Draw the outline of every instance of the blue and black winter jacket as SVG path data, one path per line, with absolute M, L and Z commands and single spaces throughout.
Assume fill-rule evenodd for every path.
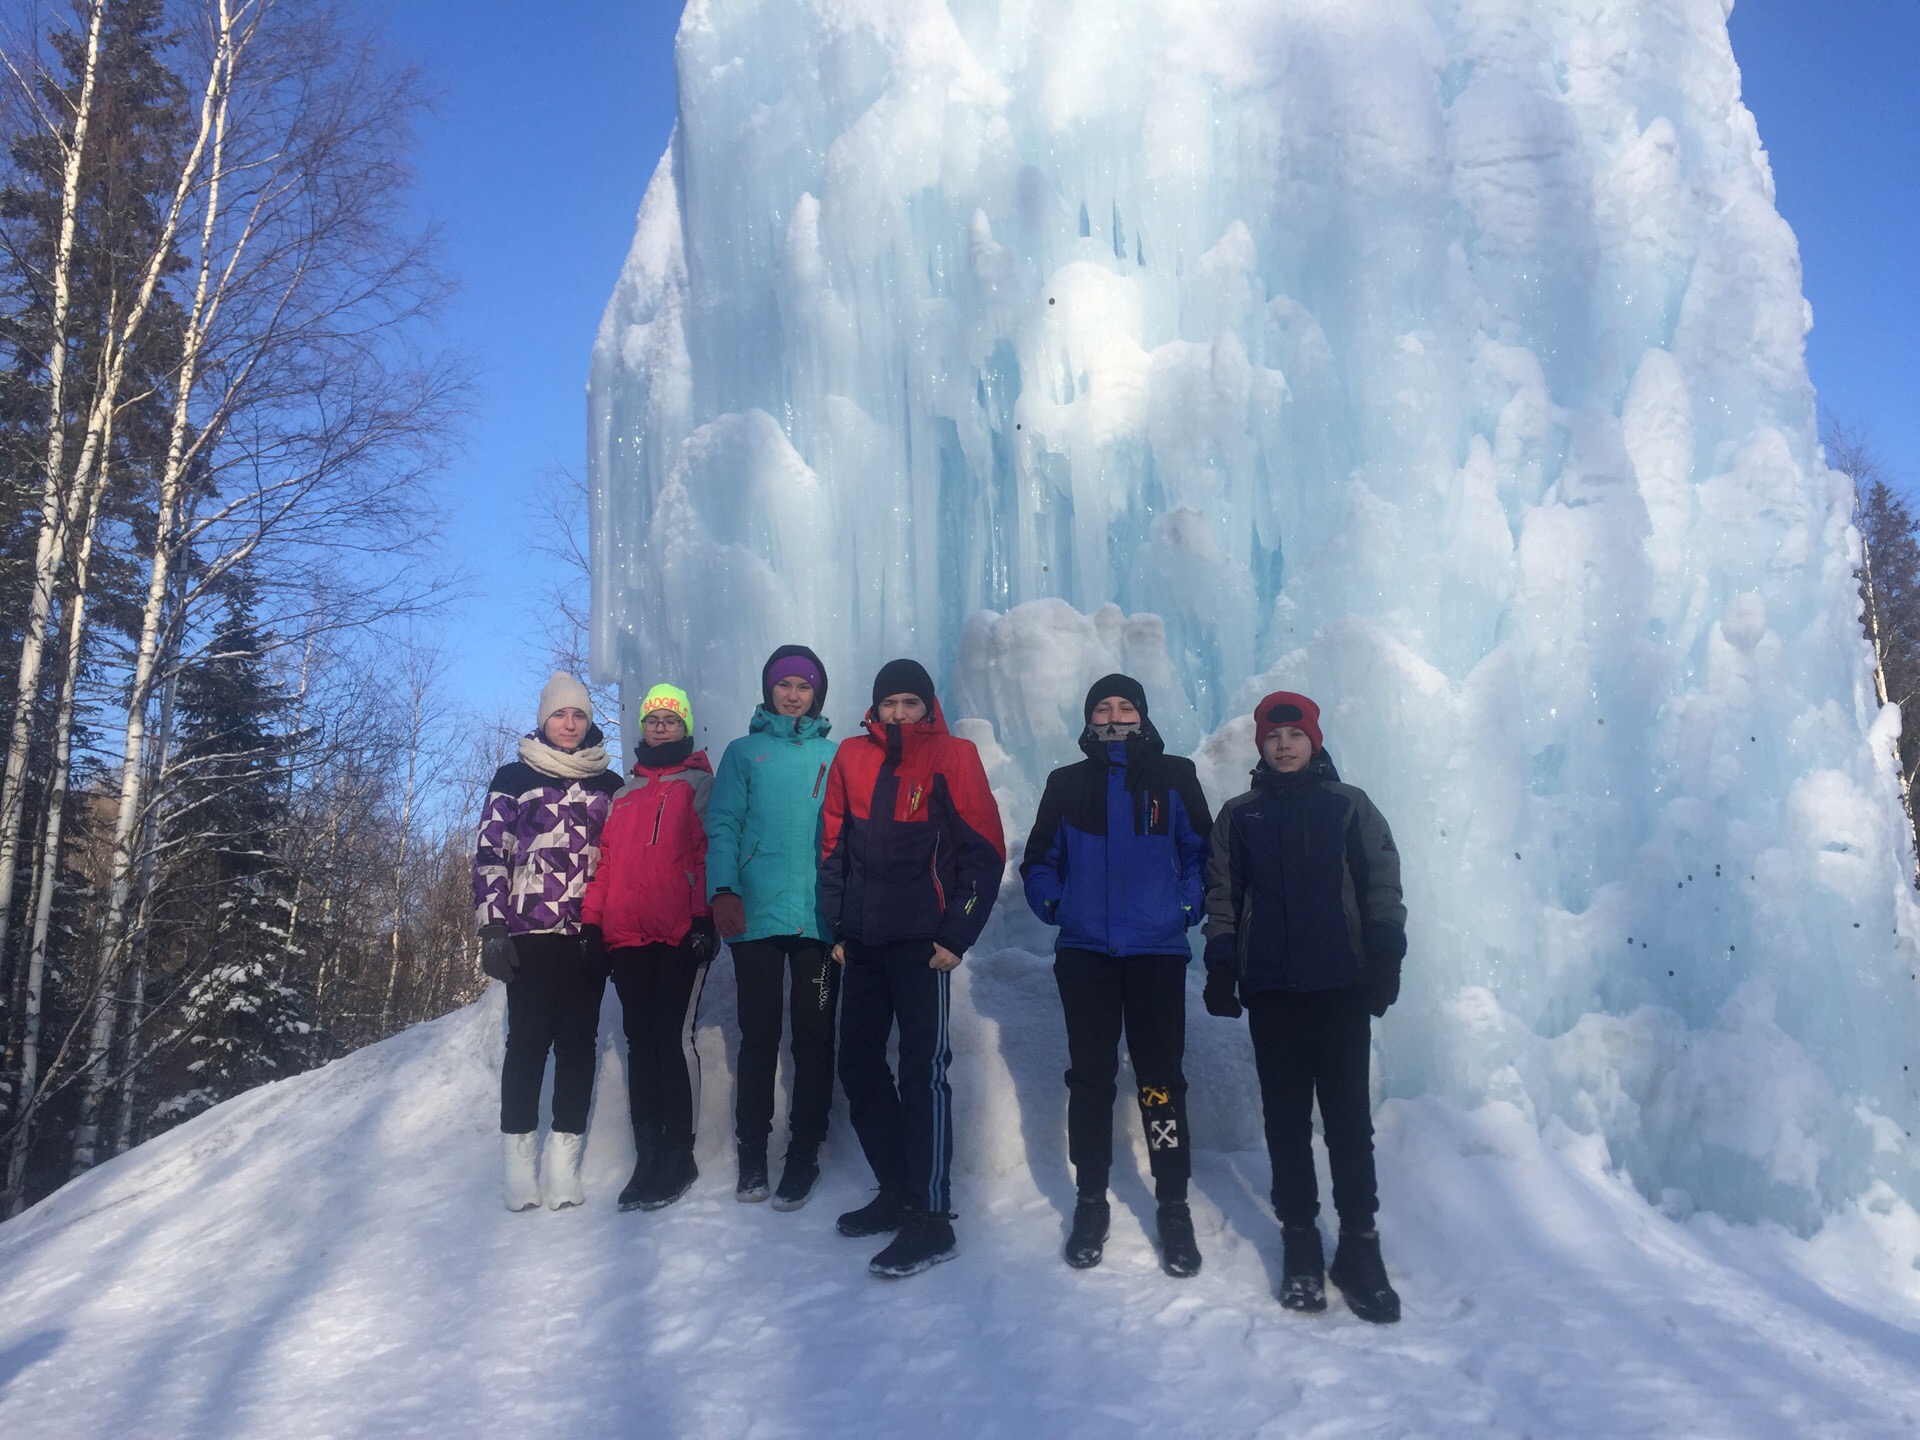
M 1089 730 L 1080 742 L 1088 758 L 1050 773 L 1021 867 L 1027 903 L 1042 921 L 1060 926 L 1056 949 L 1080 949 L 1116 956 L 1189 953 L 1186 931 L 1203 917 L 1206 848 L 1213 821 L 1191 760 L 1166 755 L 1149 722 L 1138 735 L 1122 743 L 1104 743 Z
M 1378 1015 L 1397 996 L 1401 963 L 1407 948 L 1399 855 L 1386 821 L 1362 789 L 1343 783 L 1323 749 L 1303 772 L 1280 774 L 1260 763 L 1251 790 L 1225 803 L 1215 827 L 1208 866 L 1206 964 L 1237 971 L 1243 996 L 1267 990 L 1308 991 L 1365 988 Z

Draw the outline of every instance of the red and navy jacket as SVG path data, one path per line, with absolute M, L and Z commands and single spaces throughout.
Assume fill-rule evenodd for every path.
M 949 734 L 937 700 L 926 720 L 907 726 L 882 726 L 868 713 L 864 732 L 841 742 L 831 766 L 823 808 L 817 895 L 821 922 L 830 937 L 873 945 L 930 939 L 961 955 L 979 938 L 997 898 L 1006 853 L 1000 816 L 974 744 Z

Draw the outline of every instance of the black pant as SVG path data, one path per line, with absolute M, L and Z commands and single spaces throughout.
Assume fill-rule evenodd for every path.
M 599 1015 L 606 980 L 582 966 L 578 937 L 539 932 L 512 937 L 519 963 L 507 988 L 508 1035 L 501 1079 L 500 1129 L 507 1134 L 527 1134 L 538 1129 L 538 1103 L 549 1050 L 554 1054 L 552 1129 L 576 1135 L 585 1131 L 593 1090 Z
M 1247 998 L 1273 1178 L 1272 1204 L 1283 1225 L 1313 1225 L 1320 1209 L 1311 1145 L 1313 1104 L 1317 1094 L 1330 1161 L 1334 1204 L 1342 1231 L 1372 1229 L 1377 1200 L 1369 1087 L 1370 1017 L 1362 990 L 1349 989 L 1317 992 L 1259 992 Z
M 792 1024 L 793 1084 L 789 1131 L 794 1144 L 818 1146 L 827 1133 L 832 1098 L 836 1011 L 840 969 L 821 942 L 801 937 L 773 937 L 735 943 L 730 947 L 736 974 L 740 1039 L 736 1099 L 736 1138 L 741 1145 L 764 1147 L 771 1130 L 783 1011 L 790 1004 Z M 791 965 L 790 1003 L 785 981 Z
M 911 941 L 872 947 L 849 941 L 845 946 L 839 1071 L 853 1126 L 880 1186 L 938 1214 L 950 1214 L 951 1090 L 946 1077 L 951 1058 L 948 1040 L 950 974 L 931 969 L 932 941 Z M 898 1086 L 887 1060 L 888 1039 L 898 1021 Z
M 1158 1201 L 1166 1203 L 1186 1200 L 1191 1162 L 1182 1065 L 1185 1035 L 1185 955 L 1110 956 L 1069 947 L 1057 951 L 1054 968 L 1067 1027 L 1069 1058 L 1068 1150 L 1082 1198 L 1104 1198 L 1108 1189 L 1119 1042 L 1124 1031 L 1138 1086 L 1137 1096 Z
M 614 984 L 622 1004 L 623 1026 L 628 1042 L 628 1090 L 636 1148 L 642 1162 L 692 1154 L 700 1067 L 693 1041 L 693 1026 L 708 964 L 695 956 L 683 945 L 656 944 L 613 950 L 609 956 Z

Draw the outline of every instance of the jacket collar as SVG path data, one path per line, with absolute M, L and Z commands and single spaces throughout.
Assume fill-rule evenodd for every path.
M 899 734 L 899 754 L 903 758 L 924 744 L 929 737 L 949 735 L 949 731 L 937 696 L 930 711 L 923 720 L 907 726 L 889 726 L 879 723 L 871 707 L 864 718 L 864 727 L 870 739 L 892 755 L 891 731 Z
M 1329 754 L 1323 746 L 1314 755 L 1303 770 L 1285 775 L 1270 768 L 1263 758 L 1251 772 L 1254 785 L 1275 794 L 1294 794 L 1322 783 L 1338 782 L 1341 778 Z
M 757 707 L 750 723 L 749 734 L 765 734 L 779 739 L 799 741 L 828 736 L 832 724 L 826 717 L 818 715 L 805 715 L 798 717 L 784 716 L 763 706 Z

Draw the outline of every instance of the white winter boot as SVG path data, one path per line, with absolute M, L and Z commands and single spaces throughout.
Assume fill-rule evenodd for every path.
M 536 1137 L 533 1133 L 519 1134 L 504 1134 L 505 1170 L 504 1192 L 506 1207 L 511 1211 L 518 1212 L 538 1207 L 542 1201 L 536 1171 Z
M 542 1158 L 541 1173 L 547 1207 L 556 1210 L 583 1205 L 585 1199 L 580 1174 L 582 1157 L 583 1135 L 556 1131 L 549 1132 Z

